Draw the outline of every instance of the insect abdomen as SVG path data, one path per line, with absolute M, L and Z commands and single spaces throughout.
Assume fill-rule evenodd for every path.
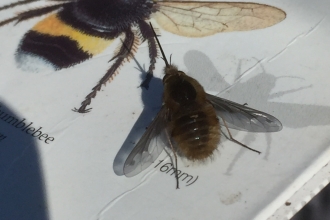
M 55 69 L 66 68 L 84 61 L 101 52 L 114 41 L 112 39 L 108 39 L 84 33 L 72 25 L 67 24 L 62 21 L 57 14 L 52 14 L 39 22 L 28 32 L 25 35 L 22 40 L 18 50 L 17 57 L 18 62 L 24 62 L 24 56 L 29 55 L 41 58 L 53 65 Z
M 219 122 L 212 105 L 207 102 L 200 107 L 190 111 L 181 111 L 185 113 L 177 117 L 171 122 L 172 132 L 171 134 L 177 145 L 179 152 L 189 160 L 204 160 L 212 155 L 218 144 L 220 140 L 220 127 Z

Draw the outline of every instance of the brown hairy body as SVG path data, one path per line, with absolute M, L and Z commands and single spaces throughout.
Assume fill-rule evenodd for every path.
M 219 143 L 220 139 L 220 125 L 213 106 L 208 101 L 203 87 L 194 79 L 188 76 L 183 71 L 178 71 L 176 67 L 172 65 L 165 68 L 165 76 L 163 80 L 164 86 L 164 104 L 168 109 L 169 114 L 168 117 L 169 123 L 168 127 L 170 135 L 175 142 L 174 144 L 179 155 L 185 157 L 190 160 L 197 161 L 202 161 L 211 156 Z

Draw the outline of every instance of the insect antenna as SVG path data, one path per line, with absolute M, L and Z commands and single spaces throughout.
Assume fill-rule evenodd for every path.
M 12 8 L 19 5 L 22 5 L 37 1 L 39 0 L 26 0 L 24 1 L 20 1 L 6 5 L 5 5 L 1 7 L 0 6 L 0 11 L 3 10 L 10 8 Z
M 11 22 L 16 21 L 16 24 L 23 21 L 27 20 L 31 18 L 42 16 L 42 15 L 47 14 L 64 6 L 69 3 L 64 3 L 60 4 L 48 6 L 41 8 L 34 9 L 27 11 L 19 13 L 18 15 L 8 19 L 1 21 L 0 22 L 0 26 L 3 26 Z M 1 7 L 0 9 L 1 11 Z
M 164 52 L 158 39 L 157 34 L 156 34 L 154 29 L 151 23 L 149 23 L 153 32 L 153 33 L 158 45 L 163 57 L 162 58 L 164 61 L 166 65 L 166 67 L 169 67 L 169 64 L 167 60 Z

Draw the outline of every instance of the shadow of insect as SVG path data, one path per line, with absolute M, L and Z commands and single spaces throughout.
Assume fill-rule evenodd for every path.
M 276 115 L 280 118 L 284 128 L 289 128 L 298 129 L 313 126 L 328 126 L 330 123 L 330 117 L 324 117 L 330 115 L 330 106 L 287 103 L 281 103 L 269 101 L 272 99 L 280 97 L 307 89 L 312 88 L 313 85 L 308 85 L 284 91 L 273 93 L 271 92 L 281 80 L 298 80 L 303 81 L 303 78 L 292 76 L 275 76 L 268 73 L 264 68 L 261 61 L 257 61 L 247 70 L 243 74 L 241 68 L 242 59 L 238 63 L 235 79 L 233 83 L 226 82 L 224 73 L 221 75 L 207 55 L 199 51 L 189 51 L 185 54 L 184 61 L 190 75 L 199 80 L 205 89 L 217 92 L 219 96 L 240 103 L 248 103 L 248 106 L 252 106 L 257 109 Z M 267 161 L 271 149 L 272 135 L 267 133 L 257 135 L 265 135 L 267 145 L 262 155 Z M 235 163 L 244 152 L 241 148 L 233 160 L 228 167 L 226 174 L 230 175 Z M 255 140 L 255 133 L 246 133 L 243 142 L 249 144 Z M 242 78 L 247 74 L 252 72 L 253 69 L 254 76 L 242 82 Z M 204 65 L 196 65 L 196 58 Z M 200 75 L 201 70 L 204 70 L 205 75 Z M 205 72 L 206 65 L 209 71 Z M 311 115 L 314 117 L 306 117 L 306 115 Z M 254 74 L 257 67 L 258 73 Z M 237 132 L 233 131 L 234 136 Z M 302 85 L 307 83 L 301 82 Z

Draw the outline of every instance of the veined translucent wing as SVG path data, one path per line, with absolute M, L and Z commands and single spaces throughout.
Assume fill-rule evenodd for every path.
M 278 119 L 273 116 L 268 114 L 248 107 L 222 98 L 207 94 L 207 98 L 215 108 L 217 116 L 220 118 L 220 123 L 224 124 L 223 123 L 221 117 L 225 120 L 228 127 L 233 129 L 246 131 L 253 132 L 274 132 L 282 130 L 282 124 Z
M 166 145 L 167 147 L 168 141 L 165 132 L 166 127 L 167 123 L 167 108 L 163 106 L 155 118 L 147 129 L 126 160 L 124 164 L 124 168 L 123 169 L 125 176 L 130 177 L 137 175 L 148 167 L 156 160 L 163 150 Z
M 220 32 L 245 31 L 266 28 L 274 25 L 285 19 L 286 13 L 281 9 L 271 6 L 257 3 L 227 2 L 215 2 L 193 1 L 157 1 L 157 12 L 152 15 L 160 26 L 164 29 L 175 34 L 188 37 L 200 37 L 212 35 Z

